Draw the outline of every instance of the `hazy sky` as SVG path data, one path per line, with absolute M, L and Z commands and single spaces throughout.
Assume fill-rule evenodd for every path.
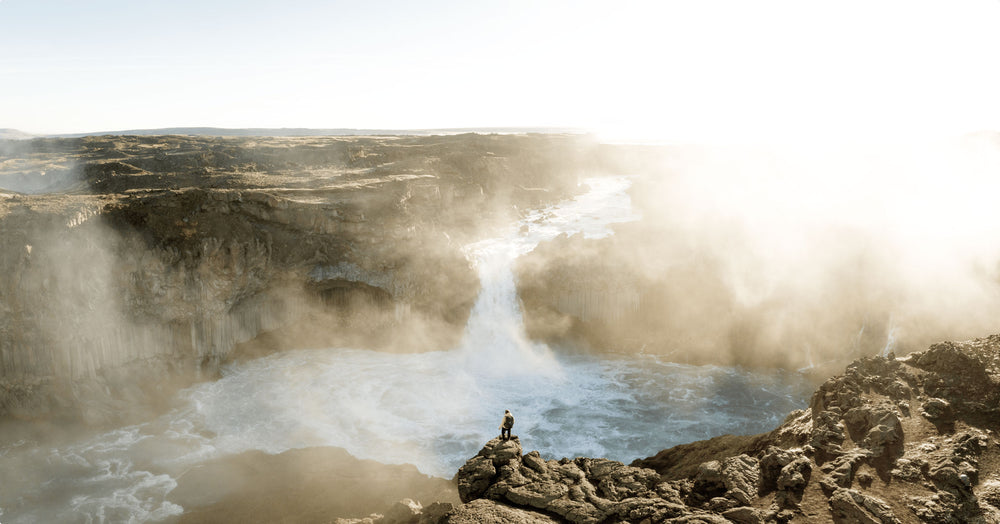
M 751 140 L 846 137 L 868 139 L 921 137 L 1000 128 L 1000 0 L 908 1 L 605 1 L 382 1 L 0 0 L 0 126 L 38 133 L 74 132 L 174 126 L 417 128 L 507 126 L 581 126 L 620 135 L 680 140 Z

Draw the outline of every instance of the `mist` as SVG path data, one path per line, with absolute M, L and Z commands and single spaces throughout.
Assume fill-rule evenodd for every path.
M 7 482 L 13 494 L 0 499 L 6 522 L 87 512 L 170 520 L 236 491 L 198 486 L 189 471 L 287 460 L 289 450 L 337 447 L 356 458 L 387 464 L 409 463 L 425 474 L 447 478 L 493 434 L 497 415 L 510 407 L 518 417 L 517 433 L 548 456 L 599 456 L 627 462 L 697 438 L 765 432 L 804 404 L 813 385 L 857 356 L 902 354 L 941 340 L 989 335 L 1000 310 L 1000 248 L 991 242 L 1000 226 L 991 216 L 1000 152 L 991 134 L 931 145 L 880 147 L 769 147 L 629 146 L 596 144 L 591 137 L 461 135 L 452 137 L 311 138 L 101 137 L 61 143 L 67 151 L 8 151 L 9 182 L 41 176 L 37 166 L 57 160 L 76 177 L 62 191 L 22 184 L 38 194 L 4 192 L 1 263 L 12 269 L 2 283 L 6 334 L 0 354 L 4 380 L 28 393 L 5 396 L 5 416 L 45 421 L 26 434 L 7 430 L 1 458 L 16 472 L 47 460 L 41 474 Z M 56 415 L 89 425 L 80 439 Z M 49 453 L 48 431 L 68 428 Z M 580 420 L 591 421 L 598 432 L 579 432 Z M 287 470 L 293 479 L 307 469 L 300 465 Z M 46 482 L 62 477 L 69 490 Z
M 830 362 L 839 365 L 859 356 L 891 353 L 904 354 L 942 340 L 965 339 L 995 333 L 1000 312 L 1000 223 L 993 200 L 1000 189 L 1000 142 L 996 135 L 982 134 L 948 142 L 907 145 L 838 147 L 822 145 L 760 148 L 668 148 L 656 175 L 641 178 L 632 194 L 645 223 L 629 233 L 638 245 L 626 246 L 620 258 L 659 286 L 643 299 L 666 318 L 665 351 L 710 353 L 723 361 L 748 365 L 808 367 Z

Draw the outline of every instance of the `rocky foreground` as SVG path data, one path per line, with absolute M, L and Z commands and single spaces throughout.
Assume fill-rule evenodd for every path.
M 455 480 L 463 505 L 401 501 L 383 514 L 337 522 L 412 523 L 561 523 L 768 523 L 772 522 L 905 523 L 1000 523 L 1000 407 L 1000 335 L 959 343 L 945 342 L 902 358 L 863 358 L 849 365 L 844 374 L 828 379 L 813 395 L 808 409 L 793 412 L 771 433 L 744 437 L 725 436 L 672 448 L 629 465 L 600 458 L 545 460 L 537 450 L 525 454 L 519 439 L 490 441 L 458 471 Z

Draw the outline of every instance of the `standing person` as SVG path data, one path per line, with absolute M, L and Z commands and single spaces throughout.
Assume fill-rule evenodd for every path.
M 514 423 L 514 418 L 509 410 L 505 410 L 505 414 L 502 422 L 500 426 L 501 432 L 501 436 L 502 440 L 506 441 L 510 439 L 511 435 L 511 430 Z

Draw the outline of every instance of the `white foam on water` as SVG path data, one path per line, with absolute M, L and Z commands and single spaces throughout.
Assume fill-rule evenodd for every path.
M 732 368 L 673 364 L 651 356 L 605 357 L 560 355 L 525 337 L 511 267 L 517 257 L 532 250 L 538 243 L 564 233 L 598 237 L 610 234 L 609 224 L 635 219 L 627 194 L 628 178 L 588 179 L 592 191 L 573 200 L 531 214 L 505 236 L 471 245 L 467 251 L 479 270 L 483 288 L 471 314 L 463 344 L 452 350 L 403 355 L 344 348 L 285 352 L 225 368 L 219 380 L 190 387 L 181 394 L 181 406 L 154 421 L 118 429 L 56 450 L 20 442 L 0 448 L 0 513 L 5 524 L 27 522 L 140 522 L 164 520 L 184 511 L 165 499 L 184 470 L 207 460 L 252 450 L 274 453 L 310 446 L 339 446 L 360 459 L 415 464 L 422 472 L 448 478 L 488 440 L 497 435 L 504 408 L 516 415 L 514 431 L 526 449 L 538 449 L 548 458 L 583 456 L 604 457 L 628 462 L 677 444 L 726 433 L 749 434 L 772 429 L 792 409 L 801 408 L 809 386 L 801 375 L 778 372 L 751 373 Z
M 562 372 L 558 377 L 548 373 L 498 374 L 463 365 L 455 351 L 399 355 L 347 349 L 290 352 L 259 359 L 231 370 L 219 381 L 192 389 L 187 395 L 198 400 L 200 425 L 214 434 L 213 445 L 228 454 L 254 448 L 274 452 L 297 447 L 324 445 L 343 447 L 354 456 L 389 463 L 412 463 L 425 473 L 449 478 L 487 440 L 496 435 L 504 409 L 511 409 L 516 418 L 515 430 L 524 445 L 541 450 L 552 457 L 597 456 L 630 461 L 671 445 L 725 433 L 756 433 L 772 428 L 792 409 L 800 408 L 804 382 L 789 373 L 751 374 L 730 368 L 689 366 L 662 362 L 652 357 L 607 360 L 593 357 L 553 357 Z
M 184 509 L 165 500 L 166 495 L 178 485 L 172 476 L 164 473 L 154 473 L 135 467 L 135 460 L 143 455 L 142 441 L 151 437 L 141 434 L 139 425 L 116 430 L 58 449 L 24 445 L 5 449 L 0 462 L 4 467 L 0 476 L 3 489 L 0 498 L 4 504 L 3 523 L 63 522 L 143 522 L 163 520 L 182 513 Z

